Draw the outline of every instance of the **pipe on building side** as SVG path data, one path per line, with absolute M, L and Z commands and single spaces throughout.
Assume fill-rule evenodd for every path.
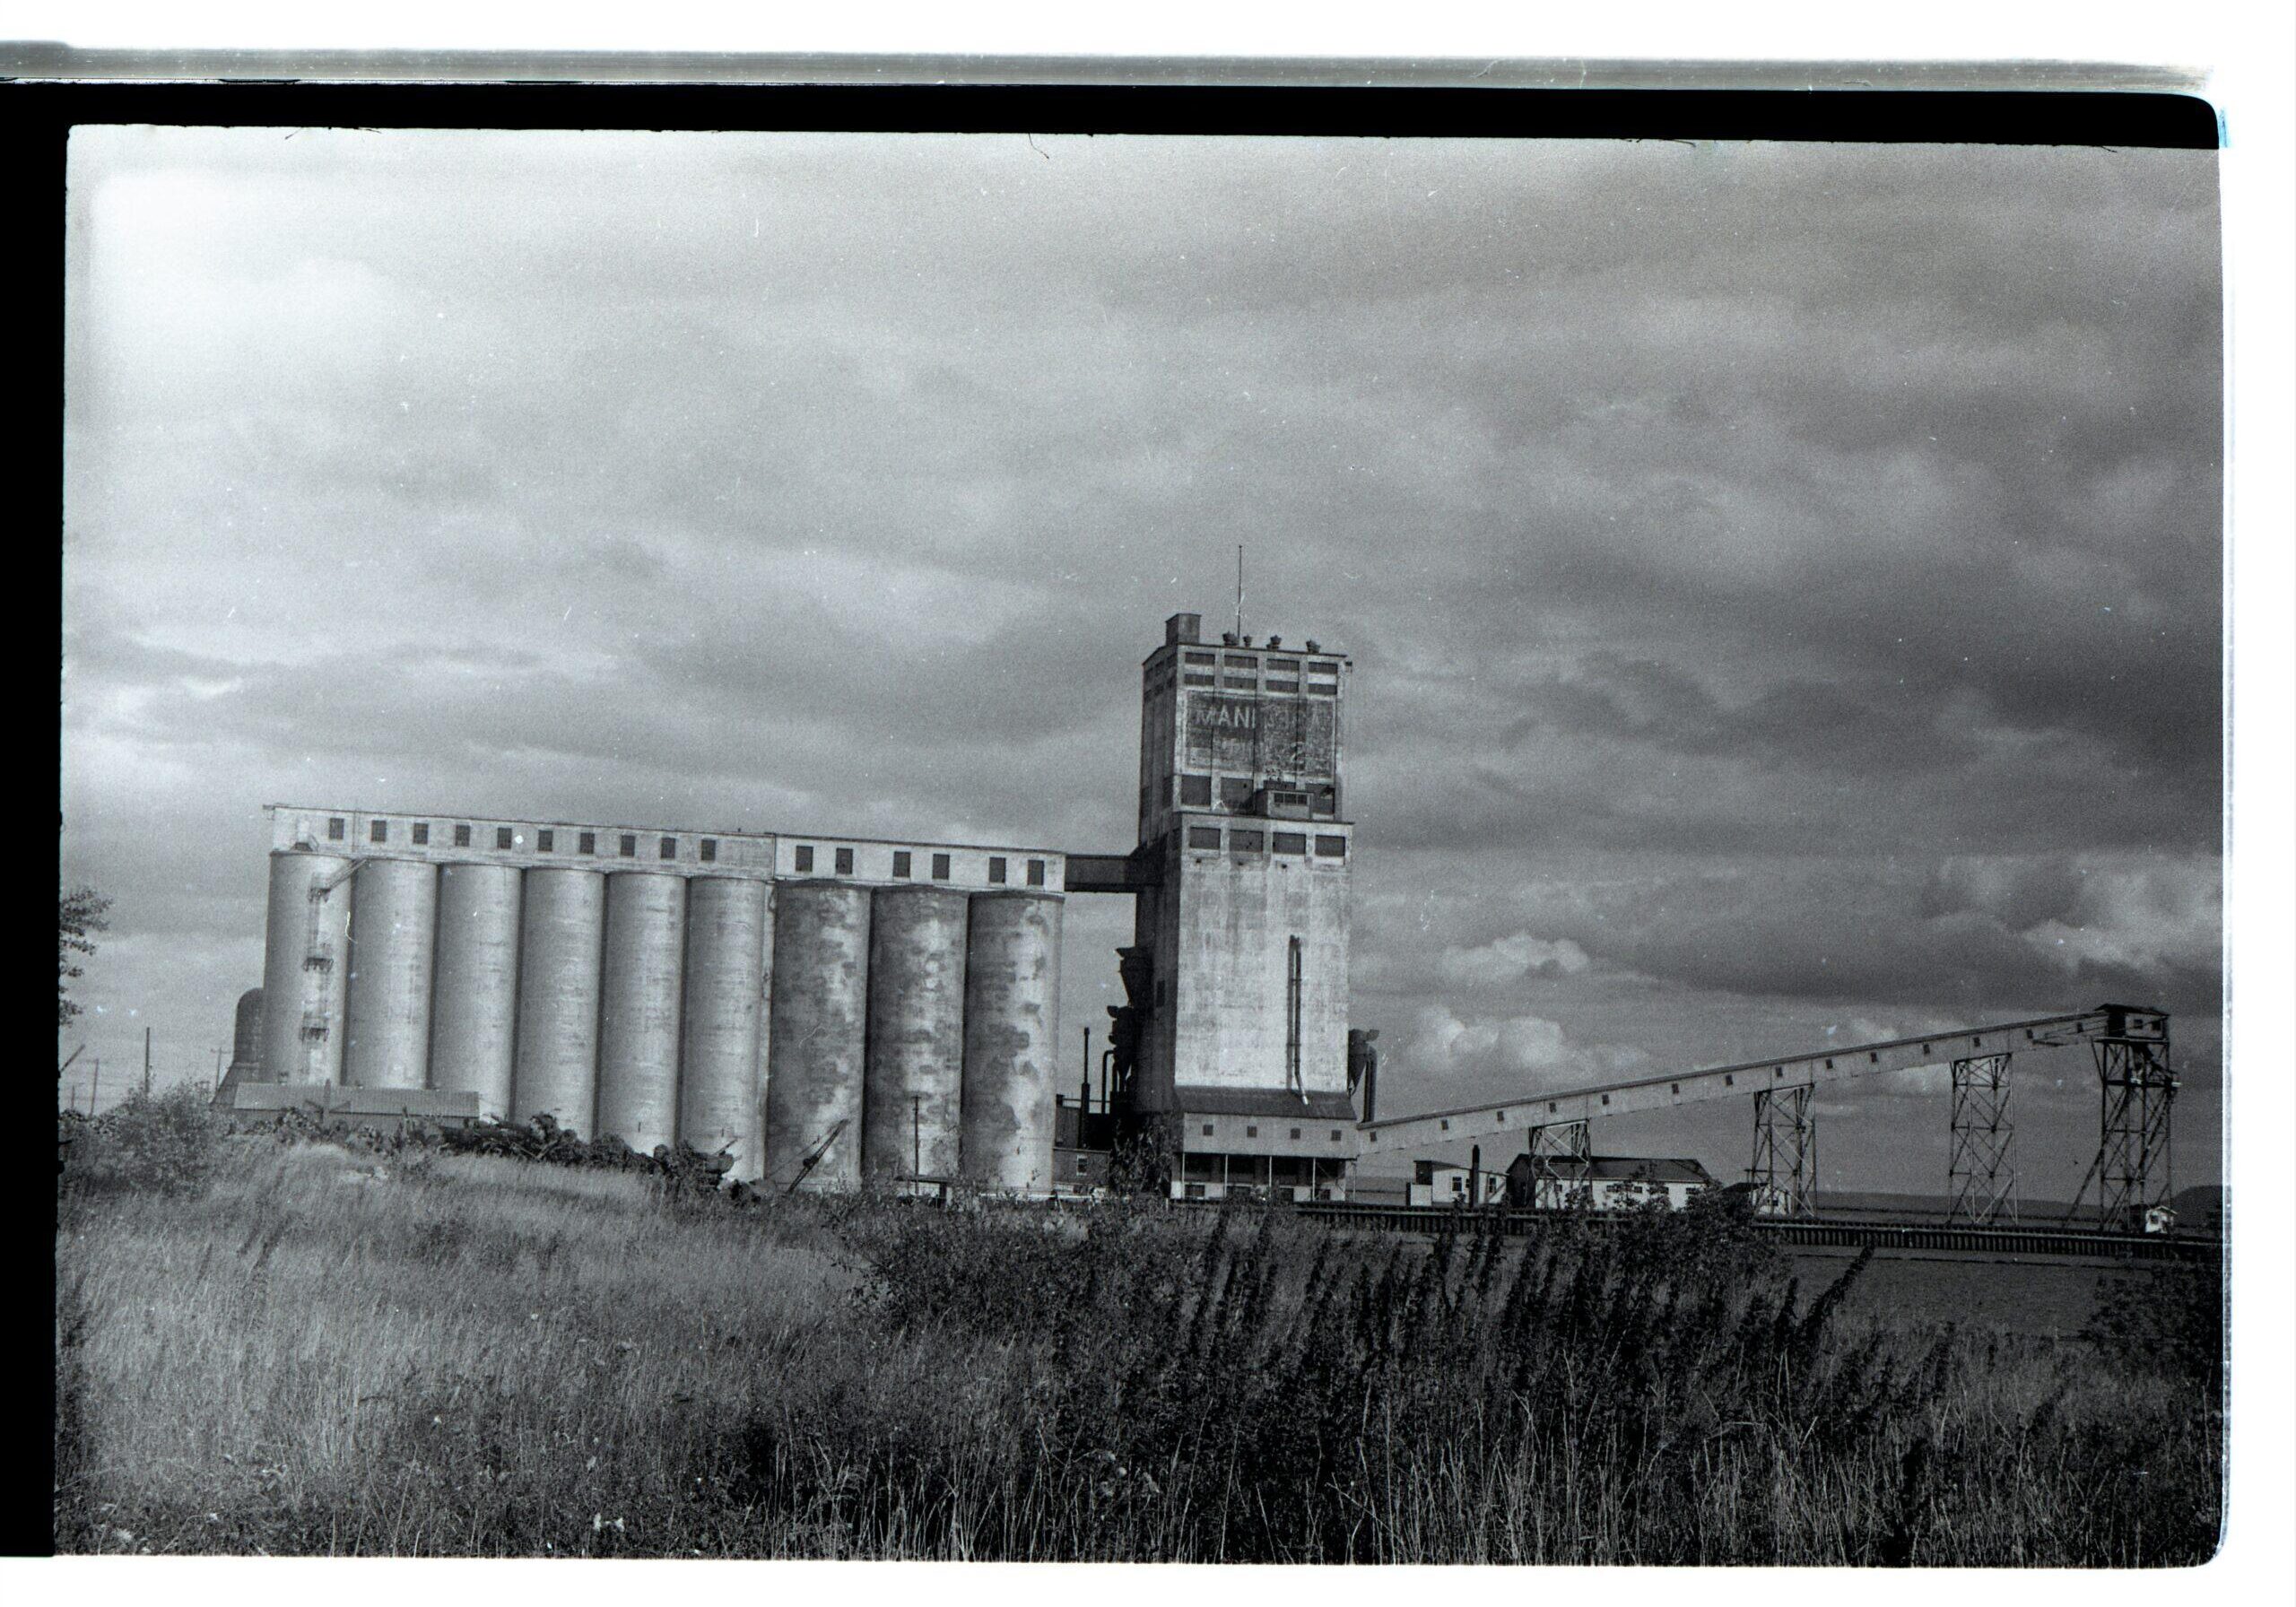
M 865 1181 L 889 1183 L 899 1174 L 954 1178 L 960 1170 L 961 1090 L 963 1068 L 968 896 L 961 890 L 926 886 L 878 888 L 872 896 L 867 1032 L 863 1108 L 862 1163 Z

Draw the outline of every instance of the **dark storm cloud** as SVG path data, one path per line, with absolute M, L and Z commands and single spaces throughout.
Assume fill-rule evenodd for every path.
M 1359 998 L 1443 1054 L 1437 1081 L 1605 1068 L 1694 1050 L 1689 1021 L 1797 1023 L 2144 986 L 2197 999 L 2211 971 L 2219 795 L 2218 317 L 2213 159 L 2167 152 L 1402 142 L 526 135 L 105 130 L 74 137 L 67 461 L 66 872 L 131 887 L 122 932 L 260 928 L 259 803 L 275 797 L 1125 847 L 1133 818 L 1138 660 L 1175 609 L 1222 617 L 1236 542 L 1250 546 L 1250 625 L 1352 650 L 1351 796 L 1361 822 Z M 1097 1021 L 1105 952 L 1071 954 L 1070 1018 Z M 1078 905 L 1074 925 L 1104 949 L 1122 925 Z

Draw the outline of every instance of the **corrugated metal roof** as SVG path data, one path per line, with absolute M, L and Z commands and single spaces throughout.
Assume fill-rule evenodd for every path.
M 1174 1090 L 1174 1106 L 1187 1116 L 1294 1116 L 1353 1125 L 1358 1118 L 1350 1097 L 1342 1092 L 1299 1092 L 1281 1088 L 1237 1090 L 1180 1086 Z

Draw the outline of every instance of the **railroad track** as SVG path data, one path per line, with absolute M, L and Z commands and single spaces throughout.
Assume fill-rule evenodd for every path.
M 2076 1227 L 2004 1227 L 1935 1223 L 1881 1223 L 1757 1218 L 1756 1229 L 1786 1246 L 1974 1253 L 1995 1255 L 2206 1263 L 2222 1257 L 2222 1239 L 2190 1236 L 2125 1234 Z M 1433 1234 L 1447 1230 L 1471 1232 L 1486 1225 L 1509 1236 L 1535 1233 L 1556 1220 L 1557 1212 L 1497 1209 L 1475 1212 L 1445 1206 L 1413 1206 L 1323 1202 L 1292 1206 L 1299 1216 L 1342 1227 L 1387 1232 Z M 1619 1219 L 1591 1212 L 1585 1220 L 1596 1225 Z M 1215 1202 L 1196 1208 L 1220 1209 Z

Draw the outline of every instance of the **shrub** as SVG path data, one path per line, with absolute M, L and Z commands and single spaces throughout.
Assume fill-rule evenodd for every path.
M 183 1194 L 198 1193 L 207 1186 L 218 1163 L 226 1125 L 200 1090 L 184 1084 L 153 1095 L 139 1091 L 94 1118 L 59 1122 L 61 1186 L 66 1193 L 154 1192 Z

